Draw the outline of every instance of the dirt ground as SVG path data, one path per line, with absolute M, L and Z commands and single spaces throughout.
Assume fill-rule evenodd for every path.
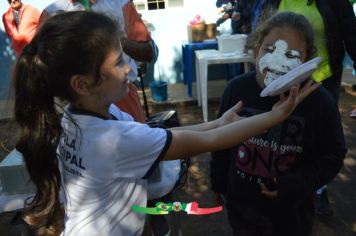
M 348 150 L 343 169 L 329 186 L 329 197 L 334 213 L 332 217 L 316 217 L 313 236 L 347 236 L 356 235 L 356 119 L 348 117 L 353 105 L 356 105 L 356 93 L 350 88 L 346 88 L 348 92 L 342 91 L 339 103 Z M 214 207 L 214 201 L 210 190 L 209 175 L 209 154 L 204 154 L 192 158 L 192 163 L 189 172 L 189 178 L 185 187 L 181 190 L 177 190 L 172 197 L 174 201 L 187 202 L 197 201 L 201 207 Z M 183 212 L 170 215 L 168 219 L 171 225 L 172 235 L 194 235 L 203 235 L 218 236 L 231 235 L 231 231 L 227 222 L 224 211 L 216 214 L 201 216 L 195 216 L 187 215 Z M 184 125 L 202 122 L 201 109 L 196 106 L 196 102 L 178 103 L 177 104 L 163 105 L 150 104 L 152 114 L 161 110 L 173 109 L 177 110 L 181 123 Z M 0 160 L 6 156 L 9 151 L 13 148 L 17 129 L 13 121 L 3 121 L 0 121 Z M 20 225 L 11 225 L 10 220 L 14 217 L 14 212 L 6 212 L 0 214 L 0 235 L 27 235 L 20 232 L 23 227 Z M 214 117 L 218 106 L 218 100 L 213 100 L 209 102 L 209 117 Z M 144 235 L 151 235 L 147 226 L 144 231 Z

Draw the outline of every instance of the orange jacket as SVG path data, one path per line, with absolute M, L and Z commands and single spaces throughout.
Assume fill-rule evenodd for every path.
M 12 41 L 12 45 L 18 57 L 22 50 L 30 41 L 31 41 L 35 34 L 37 29 L 38 21 L 40 16 L 40 12 L 35 8 L 27 4 L 23 4 L 20 10 L 19 15 L 19 24 L 17 27 L 14 19 L 12 7 L 10 7 L 7 12 L 4 13 L 3 18 L 3 22 L 5 31 Z
M 129 0 L 122 8 L 124 16 L 125 22 L 125 30 L 129 39 L 132 40 L 139 42 L 146 42 L 150 40 L 151 40 L 150 34 L 140 16 L 133 5 Z
M 150 34 L 133 5 L 129 1 L 124 5 L 123 10 L 125 21 L 125 30 L 129 39 L 139 42 L 146 42 L 150 40 Z M 129 83 L 129 94 L 115 104 L 122 110 L 130 114 L 135 120 L 139 122 L 144 123 L 146 119 L 144 111 L 142 108 L 137 90 L 134 84 Z

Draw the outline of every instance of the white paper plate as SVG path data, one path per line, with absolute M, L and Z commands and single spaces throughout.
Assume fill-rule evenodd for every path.
M 296 67 L 284 75 L 280 77 L 272 82 L 264 89 L 262 91 L 260 94 L 261 97 L 270 96 L 274 96 L 279 95 L 287 91 L 294 85 L 302 83 L 305 79 L 306 79 L 316 70 L 318 65 L 321 61 L 322 59 L 321 57 L 317 57 Z

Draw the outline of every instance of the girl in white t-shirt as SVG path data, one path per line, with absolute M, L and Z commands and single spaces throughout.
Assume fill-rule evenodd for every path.
M 15 117 L 21 129 L 21 134 L 16 147 L 23 155 L 31 178 L 37 188 L 36 196 L 27 206 L 24 217 L 25 221 L 36 229 L 39 235 L 130 235 L 142 235 L 144 223 L 144 215 L 131 211 L 132 205 L 146 206 L 146 178 L 161 160 L 171 160 L 226 148 L 233 146 L 248 138 L 256 135 L 284 120 L 301 101 L 318 86 L 308 84 L 299 91 L 297 87 L 292 88 L 288 97 L 282 96 L 271 111 L 240 121 L 237 112 L 242 106 L 241 101 L 217 120 L 192 126 L 175 128 L 171 130 L 150 127 L 144 124 L 134 122 L 131 116 L 111 104 L 128 94 L 128 75 L 131 69 L 123 59 L 119 32 L 115 22 L 105 16 L 91 12 L 68 12 L 50 18 L 40 29 L 30 44 L 25 47 L 16 64 L 14 74 L 14 84 L 16 92 L 15 109 Z M 67 100 L 70 104 L 65 108 L 61 108 L 64 114 L 61 119 L 55 101 L 55 96 Z M 59 199 L 60 188 L 64 196 L 64 210 Z

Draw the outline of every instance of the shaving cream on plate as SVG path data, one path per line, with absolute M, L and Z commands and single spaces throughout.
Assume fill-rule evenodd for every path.
M 279 95 L 287 91 L 294 85 L 302 83 L 305 80 L 310 77 L 310 76 L 317 68 L 322 59 L 321 57 L 317 57 L 296 67 L 287 73 L 283 75 L 277 79 L 272 81 L 268 86 L 264 88 L 260 94 L 261 97 L 270 96 L 274 96 Z

